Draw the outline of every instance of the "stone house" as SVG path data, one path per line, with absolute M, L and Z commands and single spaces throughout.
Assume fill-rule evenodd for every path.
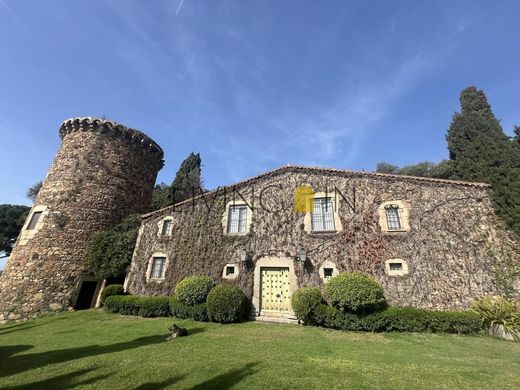
M 210 275 L 217 281 L 235 283 L 243 289 L 252 303 L 252 315 L 260 318 L 292 318 L 290 298 L 295 289 L 305 286 L 323 286 L 332 276 L 345 271 L 360 271 L 372 275 L 383 286 L 387 300 L 392 305 L 404 305 L 438 310 L 466 309 L 472 299 L 483 295 L 501 293 L 497 281 L 506 266 L 519 261 L 514 240 L 495 217 L 490 199 L 490 187 L 485 184 L 332 169 L 292 166 L 286 166 L 237 183 L 196 196 L 192 199 L 144 215 L 130 269 L 125 282 L 125 289 L 133 294 L 152 295 L 170 295 L 177 281 L 192 275 Z M 518 293 L 520 285 L 517 280 L 512 282 Z

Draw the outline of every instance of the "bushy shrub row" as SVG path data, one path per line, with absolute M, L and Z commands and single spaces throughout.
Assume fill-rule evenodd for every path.
M 125 295 L 117 295 L 113 296 L 107 297 L 104 304 L 105 311 L 112 313 L 117 313 L 125 315 L 138 315 L 144 317 L 165 317 L 170 315 L 170 298 L 160 296 L 148 297 Z
M 182 303 L 175 297 L 170 297 L 170 311 L 171 315 L 177 318 L 184 319 L 193 319 L 197 321 L 201 321 L 205 322 L 208 321 L 207 306 L 206 302 L 199 304 L 190 306 Z
M 239 287 L 229 284 L 223 284 L 215 286 L 210 277 L 191 277 L 179 282 L 175 289 L 175 296 L 171 297 L 150 297 L 123 295 L 116 295 L 108 296 L 104 302 L 104 307 L 107 312 L 129 315 L 137 315 L 145 317 L 165 317 L 170 315 L 182 319 L 190 318 L 199 321 L 206 321 L 210 320 L 215 322 L 226 323 L 236 322 L 244 319 L 247 314 L 247 307 L 245 295 Z
M 477 313 L 470 311 L 454 311 L 450 312 L 432 311 L 408 307 L 390 307 L 378 312 L 364 315 L 358 315 L 351 313 L 345 313 L 333 307 L 321 303 L 314 310 L 311 317 L 310 324 L 321 326 L 334 329 L 357 331 L 384 332 L 439 332 L 464 334 L 480 332 L 481 328 L 481 320 Z

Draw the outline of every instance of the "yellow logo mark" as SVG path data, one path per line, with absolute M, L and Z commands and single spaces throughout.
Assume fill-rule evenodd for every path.
M 294 208 L 296 212 L 312 212 L 314 205 L 314 192 L 312 188 L 306 184 L 302 186 L 298 186 L 295 190 L 294 195 Z

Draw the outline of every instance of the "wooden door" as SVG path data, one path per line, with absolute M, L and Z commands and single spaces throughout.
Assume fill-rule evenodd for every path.
M 261 268 L 261 311 L 265 314 L 270 314 L 265 312 L 271 312 L 271 314 L 289 312 L 291 307 L 290 301 L 291 299 L 290 291 L 289 270 L 288 268 L 282 268 Z

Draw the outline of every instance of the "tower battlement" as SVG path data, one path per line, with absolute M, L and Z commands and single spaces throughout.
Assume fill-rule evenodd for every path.
M 131 128 L 110 120 L 90 117 L 74 117 L 63 121 L 59 129 L 60 138 L 62 140 L 69 134 L 77 132 L 96 132 L 110 134 L 130 141 L 149 149 L 153 152 L 158 154 L 161 159 L 163 158 L 164 154 L 161 147 L 147 135 L 135 129 Z

